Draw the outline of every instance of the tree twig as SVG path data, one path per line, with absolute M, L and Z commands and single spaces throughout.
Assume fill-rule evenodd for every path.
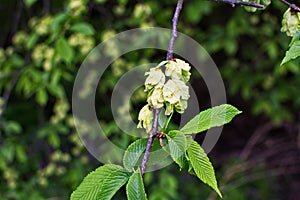
M 4 91 L 3 95 L 2 99 L 3 97 L 3 103 L 1 107 L 0 108 L 0 121 L 2 116 L 2 115 L 7 106 L 8 101 L 11 95 L 11 93 L 15 85 L 16 84 L 20 74 L 21 74 L 21 70 L 17 70 L 13 73 L 12 78 L 12 79 L 7 89 Z
M 270 121 L 262 126 L 256 129 L 254 133 L 253 133 L 251 137 L 248 141 L 240 155 L 240 158 L 243 160 L 247 160 L 249 156 L 251 153 L 253 147 L 258 143 L 261 138 L 265 136 L 266 132 L 267 133 L 275 127 Z
M 300 8 L 296 5 L 288 2 L 289 1 L 284 0 L 280 0 L 281 2 L 289 6 L 292 11 L 296 12 L 300 12 Z
M 148 141 L 145 152 L 142 162 L 141 167 L 141 174 L 143 178 L 146 170 L 146 166 L 150 153 L 150 152 L 154 137 L 157 133 L 158 125 L 158 119 L 160 111 L 160 109 L 155 109 L 154 112 L 154 121 L 153 123 L 151 132 L 150 132 Z M 173 24 L 172 28 L 172 32 L 171 36 L 168 50 L 166 60 L 171 60 L 173 57 L 174 42 L 176 37 L 177 37 L 177 25 L 180 12 L 181 8 L 182 8 L 183 0 L 178 0 L 175 12 L 172 20 Z
M 183 1 L 182 0 L 178 0 L 175 12 L 172 20 L 173 24 L 172 29 L 172 34 L 170 40 L 169 46 L 166 59 L 169 60 L 171 60 L 173 57 L 174 42 L 176 37 L 177 37 L 177 25 L 179 16 L 182 6 Z
M 230 0 L 213 0 L 211 1 L 221 2 L 229 4 L 233 7 L 235 7 L 237 5 L 241 5 L 253 7 L 264 9 L 265 8 L 264 5 L 259 4 L 254 2 L 246 2 L 242 1 Z
M 141 171 L 142 177 L 143 177 L 146 170 L 146 166 L 150 153 L 151 148 L 153 141 L 153 139 L 157 132 L 158 124 L 158 118 L 160 111 L 161 110 L 157 109 L 155 110 L 153 126 L 151 127 L 153 127 L 149 135 L 149 137 L 145 152 L 142 162 L 141 167 Z

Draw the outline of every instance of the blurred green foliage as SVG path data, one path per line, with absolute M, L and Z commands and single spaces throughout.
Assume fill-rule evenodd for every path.
M 73 83 L 79 66 L 89 51 L 99 43 L 119 32 L 138 27 L 157 26 L 170 28 L 172 15 L 177 1 L 134 1 L 120 0 L 116 1 L 96 0 L 65 0 L 61 1 L 47 0 L 42 1 L 30 0 L 18 1 L 2 1 L 1 6 L 2 13 L 0 20 L 4 27 L 1 31 L 0 64 L 0 175 L 0 199 L 45 199 L 50 198 L 67 199 L 86 174 L 100 164 L 85 150 L 74 127 L 70 106 Z M 184 2 L 183 12 L 180 17 L 178 30 L 194 38 L 212 55 L 220 70 L 226 86 L 230 101 L 238 107 L 239 103 L 236 98 L 241 99 L 254 116 L 261 116 L 276 123 L 295 120 L 299 118 L 297 109 L 300 105 L 300 79 L 299 58 L 280 66 L 291 39 L 280 32 L 282 17 L 287 7 L 279 1 L 273 1 L 267 10 L 248 13 L 243 8 L 230 6 L 215 2 L 191 0 Z M 142 63 L 152 62 L 156 59 L 161 60 L 166 55 L 155 51 L 149 51 L 146 55 L 138 53 L 125 56 L 117 60 L 105 74 L 96 97 L 97 101 L 96 110 L 104 116 L 101 120 L 108 136 L 117 144 L 125 149 L 134 138 L 120 132 L 113 119 L 110 111 L 107 107 L 110 103 L 109 98 L 114 84 L 123 73 Z M 179 171 L 171 166 L 157 173 L 146 175 L 146 186 L 149 199 L 205 199 L 209 194 L 209 189 L 192 179 L 187 180 L 183 175 L 178 181 Z M 269 181 L 254 182 L 254 189 L 262 199 L 275 199 L 264 194 L 270 194 Z M 224 199 L 248 199 L 252 196 L 247 195 L 248 188 L 238 188 L 224 194 Z M 135 118 L 140 103 L 146 100 L 141 88 L 132 99 L 134 100 L 132 111 Z M 116 53 L 117 47 L 113 46 L 105 53 L 112 56 Z M 116 198 L 121 199 L 123 194 L 118 194 Z

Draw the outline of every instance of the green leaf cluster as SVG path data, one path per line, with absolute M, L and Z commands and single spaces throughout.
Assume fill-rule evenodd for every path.
M 134 172 L 129 172 L 125 169 L 120 166 L 112 164 L 107 164 L 100 167 L 86 176 L 82 182 L 78 187 L 71 195 L 70 200 L 77 200 L 85 199 L 94 200 L 99 199 L 107 200 L 111 199 L 115 194 L 122 186 L 126 184 L 126 191 L 128 200 L 133 200 L 140 199 L 145 200 L 147 199 L 142 178 L 141 173 L 139 169 Z
M 187 168 L 190 173 L 196 175 L 201 181 L 209 186 L 216 191 L 219 196 L 222 197 L 220 190 L 218 188 L 217 182 L 213 166 L 204 150 L 202 148 L 197 142 L 193 140 L 190 134 L 198 133 L 214 127 L 221 126 L 231 121 L 237 114 L 242 112 L 227 103 L 201 112 L 192 119 L 184 126 L 179 130 L 172 130 L 165 134 L 167 142 L 165 146 L 162 147 L 171 157 L 175 163 L 177 163 L 181 170 Z M 71 200 L 81 199 L 83 198 L 92 200 L 95 199 L 111 199 L 114 194 L 127 182 L 126 189 L 127 198 L 130 200 L 141 199 L 147 199 L 139 166 L 147 145 L 147 139 L 139 139 L 129 145 L 124 155 L 123 160 L 124 168 L 120 166 L 109 164 L 100 167 L 88 175 L 71 195 Z

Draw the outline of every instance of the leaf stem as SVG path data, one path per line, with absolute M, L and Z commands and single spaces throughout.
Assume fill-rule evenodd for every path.
M 155 109 L 154 112 L 155 112 L 153 126 L 152 124 L 152 129 L 149 135 L 149 137 L 145 152 L 142 162 L 141 167 L 141 174 L 143 178 L 146 170 L 146 166 L 150 153 L 150 152 L 154 137 L 156 136 L 158 127 L 158 121 L 160 110 L 161 109 Z M 172 28 L 172 32 L 171 36 L 168 50 L 166 60 L 171 60 L 173 57 L 174 42 L 176 37 L 177 37 L 177 25 L 180 12 L 182 7 L 183 1 L 184 0 L 178 0 L 175 12 L 172 20 L 173 24 Z
M 233 6 L 231 7 L 235 7 L 237 5 L 252 6 L 250 7 L 263 8 L 261 9 L 265 8 L 264 5 L 258 4 L 254 2 L 246 2 L 242 1 L 230 0 L 213 0 L 211 1 L 222 2 L 227 3 L 231 5 Z

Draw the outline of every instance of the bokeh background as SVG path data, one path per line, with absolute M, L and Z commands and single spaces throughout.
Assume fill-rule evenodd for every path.
M 78 68 L 85 57 L 97 44 L 115 34 L 132 28 L 153 26 L 171 28 L 171 21 L 176 1 L 141 0 L 137 1 L 119 0 L 112 1 L 102 0 L 1 0 L 0 7 L 0 178 L 0 199 L 47 199 L 55 200 L 68 199 L 71 193 L 90 171 L 101 165 L 94 157 L 89 154 L 81 142 L 74 127 L 71 109 L 72 88 Z M 220 139 L 209 155 L 215 167 L 218 181 L 225 200 L 230 199 L 273 199 L 298 200 L 300 195 L 300 71 L 299 60 L 295 60 L 283 66 L 279 66 L 291 39 L 280 31 L 282 17 L 287 7 L 279 1 L 274 0 L 266 10 L 250 13 L 241 7 L 232 7 L 226 4 L 202 0 L 189 0 L 184 3 L 178 26 L 179 31 L 188 35 L 200 43 L 212 57 L 219 68 L 226 86 L 228 102 L 244 112 L 226 125 Z M 123 74 L 140 64 L 158 62 L 165 59 L 166 51 L 147 50 L 129 53 L 116 60 L 106 72 L 98 88 L 95 106 L 108 137 L 117 145 L 125 149 L 135 138 L 123 133 L 114 122 L 110 107 L 110 98 L 114 85 Z M 218 199 L 214 192 L 196 178 L 183 171 L 174 164 L 161 170 L 146 174 L 145 179 L 146 191 L 150 200 Z M 197 93 L 201 110 L 211 107 L 210 98 L 205 84 L 200 75 L 192 75 L 192 85 Z M 135 121 L 139 110 L 144 104 L 146 97 L 141 87 L 131 98 L 131 116 Z M 118 51 L 118 47 L 113 45 L 106 52 L 107 56 L 114 56 Z M 125 199 L 125 189 L 115 195 L 115 199 Z M 197 140 L 201 143 L 205 133 L 197 135 Z

